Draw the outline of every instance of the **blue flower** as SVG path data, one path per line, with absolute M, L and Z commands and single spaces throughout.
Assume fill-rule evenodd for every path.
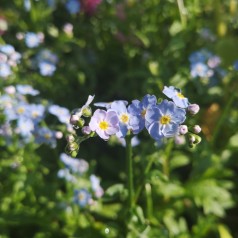
M 57 105 L 50 105 L 48 109 L 49 113 L 50 113 L 58 118 L 59 121 L 65 124 L 69 124 L 70 115 L 70 111 L 67 108 L 61 107 Z
M 25 35 L 25 43 L 28 48 L 34 48 L 39 46 L 41 42 L 41 39 L 38 34 L 37 34 L 33 32 L 27 32 Z
M 36 143 L 40 144 L 44 143 L 50 145 L 53 149 L 56 145 L 56 140 L 55 131 L 53 131 L 46 127 L 36 127 L 34 133 L 35 135 L 35 139 Z
M 13 46 L 8 44 L 4 45 L 0 45 L 0 51 L 8 56 L 15 52 L 15 50 Z
M 34 129 L 34 124 L 31 119 L 20 117 L 17 121 L 17 126 L 16 130 L 18 133 L 24 137 L 29 137 L 31 136 Z
M 84 207 L 88 205 L 91 199 L 91 195 L 88 191 L 87 189 L 79 189 L 81 190 L 75 189 L 74 192 L 74 199 L 73 199 L 75 203 L 79 205 L 79 206 L 83 208 Z
M 39 91 L 34 89 L 32 86 L 28 85 L 16 85 L 16 88 L 17 92 L 23 95 L 30 95 L 35 96 L 39 94 Z
M 145 95 L 141 101 L 141 102 L 138 100 L 133 100 L 131 104 L 128 107 L 128 111 L 130 114 L 135 116 L 131 122 L 131 124 L 134 128 L 134 134 L 136 134 L 140 132 L 145 126 L 145 116 L 148 109 L 149 108 L 152 106 L 156 105 L 157 101 L 156 97 L 154 95 L 150 95 L 148 94 L 146 95 Z M 136 124 L 138 126 L 136 130 L 135 129 Z
M 97 177 L 93 174 L 91 175 L 90 176 L 90 180 L 92 189 L 96 197 L 98 198 L 102 197 L 103 193 L 104 193 L 103 189 L 100 185 L 100 181 L 98 177 Z
M 130 130 L 133 132 L 133 133 L 138 131 L 139 125 L 139 120 L 135 120 L 138 118 L 134 118 L 137 116 L 134 116 L 129 113 L 125 104 L 123 101 L 115 101 L 111 103 L 110 111 L 111 110 L 112 110 L 116 112 L 118 116 L 119 122 L 119 130 L 116 135 L 120 138 L 123 137 L 125 137 L 129 129 Z M 137 123 L 137 124 L 135 123 L 136 121 Z
M 6 78 L 12 74 L 12 72 L 10 66 L 6 63 L 0 63 L 0 77 Z
M 165 86 L 163 90 L 163 92 L 168 98 L 172 99 L 176 106 L 183 108 L 187 108 L 189 104 L 188 99 L 185 97 L 184 96 L 181 92 L 181 90 L 176 88 L 172 86 L 169 87 Z
M 56 69 L 56 66 L 53 64 L 49 62 L 45 61 L 41 61 L 41 63 L 40 61 L 38 65 L 40 72 L 40 74 L 43 76 L 52 76 L 54 73 Z
M 77 0 L 68 0 L 66 3 L 66 8 L 70 14 L 75 14 L 79 12 L 80 10 L 80 2 Z
M 86 172 L 88 170 L 89 166 L 89 165 L 85 160 L 81 159 L 79 159 L 73 158 L 64 153 L 63 152 L 60 156 L 60 160 L 65 164 L 65 166 L 71 170 L 72 170 L 73 173 L 77 173 L 81 174 Z
M 209 72 L 209 68 L 208 67 L 205 63 L 199 62 L 195 63 L 194 62 L 191 66 L 191 75 L 193 78 L 198 77 L 207 77 Z
M 30 104 L 29 107 L 29 117 L 34 121 L 32 122 L 36 123 L 40 122 L 43 119 L 45 110 L 45 107 L 43 105 L 39 104 Z
M 165 137 L 173 137 L 178 134 L 178 129 L 180 124 L 184 122 L 186 118 L 186 112 L 184 109 L 176 107 L 176 105 L 172 102 L 167 100 L 163 100 L 161 103 L 155 106 L 149 108 L 146 113 L 145 118 L 147 122 L 146 126 L 148 131 L 152 138 L 154 138 L 157 142 L 161 142 L 161 140 Z

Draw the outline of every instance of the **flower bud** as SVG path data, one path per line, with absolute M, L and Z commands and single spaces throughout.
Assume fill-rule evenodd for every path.
M 84 126 L 82 129 L 82 133 L 86 135 L 89 135 L 91 132 L 91 130 L 89 126 Z
M 71 151 L 70 154 L 71 157 L 75 158 L 77 155 L 77 151 Z
M 75 140 L 74 136 L 72 135 L 68 135 L 66 138 L 67 142 L 70 143 L 74 142 Z
M 68 149 L 69 147 L 70 152 L 73 151 L 80 149 L 79 148 L 78 144 L 75 142 L 71 142 L 73 143 L 68 144 Z
M 80 128 L 82 128 L 84 126 L 85 122 L 86 121 L 82 118 L 79 118 L 79 119 L 76 125 Z
M 182 135 L 177 135 L 177 137 L 176 135 L 174 139 L 176 139 L 174 141 L 176 145 L 181 145 L 185 144 L 185 137 Z
M 92 112 L 91 107 L 85 107 L 82 111 L 82 115 L 86 117 L 90 117 L 92 114 Z
M 200 108 L 198 104 L 190 104 L 188 107 L 188 112 L 189 110 L 190 114 L 194 115 L 198 113 L 200 109 Z
M 179 128 L 179 132 L 181 135 L 185 135 L 188 131 L 188 127 L 185 125 L 181 125 Z
M 72 116 L 71 114 L 70 120 L 70 124 L 75 125 L 76 125 L 78 121 L 80 118 L 78 115 L 74 114 Z
M 63 133 L 61 131 L 57 131 L 55 134 L 55 136 L 57 139 L 61 139 L 63 137 Z
M 193 128 L 194 133 L 198 134 L 199 133 L 200 133 L 202 129 L 201 128 L 199 125 L 195 125 Z

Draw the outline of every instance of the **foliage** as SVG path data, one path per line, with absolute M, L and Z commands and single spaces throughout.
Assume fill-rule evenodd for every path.
M 36 238 L 59 237 L 113 237 L 210 238 L 217 237 L 224 238 L 237 237 L 237 163 L 237 73 L 238 67 L 237 42 L 238 12 L 236 0 L 217 1 L 151 0 L 46 0 L 42 1 L 26 0 L 2 1 L 0 9 L 0 184 L 0 238 L 32 237 Z M 191 104 L 198 103 L 201 111 L 188 119 L 189 125 L 201 125 L 201 143 L 191 149 L 182 137 L 170 139 L 160 146 L 144 131 L 137 135 L 132 152 L 133 177 L 134 191 L 132 205 L 128 210 L 128 198 L 130 194 L 128 187 L 128 145 L 112 135 L 107 143 L 92 135 L 86 137 L 76 154 L 66 155 L 73 148 L 68 146 L 71 134 L 76 138 L 78 134 L 69 123 L 71 110 L 84 106 L 89 95 L 95 95 L 94 102 L 111 102 L 117 100 L 141 100 L 146 93 L 161 98 L 164 87 L 172 85 L 180 89 Z

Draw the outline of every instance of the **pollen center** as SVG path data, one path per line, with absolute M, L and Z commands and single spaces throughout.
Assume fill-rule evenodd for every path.
M 144 117 L 145 117 L 146 111 L 146 109 L 144 109 L 143 111 L 142 109 L 141 116 Z
M 171 117 L 167 115 L 163 115 L 160 119 L 160 123 L 163 125 L 169 124 L 171 120 Z
M 99 124 L 100 129 L 105 130 L 109 127 L 109 126 L 108 122 L 104 121 L 101 121 Z
M 177 95 L 178 97 L 182 99 L 185 98 L 183 94 L 178 92 Z
M 129 120 L 129 116 L 126 114 L 122 114 L 120 117 L 120 121 L 124 122 L 122 123 L 127 123 Z

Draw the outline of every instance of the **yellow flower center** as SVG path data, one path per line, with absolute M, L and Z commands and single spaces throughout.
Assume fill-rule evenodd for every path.
M 52 136 L 48 133 L 47 133 L 44 135 L 45 139 L 50 139 L 51 137 Z
M 104 130 L 108 130 L 107 129 L 109 126 L 108 122 L 104 121 L 101 121 L 99 124 L 100 129 Z
M 85 199 L 85 194 L 81 193 L 78 195 L 78 199 L 81 201 Z
M 17 110 L 18 113 L 20 114 L 24 113 L 25 109 L 23 107 L 19 107 Z
M 37 118 L 39 116 L 38 112 L 33 112 L 32 114 L 33 118 Z
M 167 115 L 163 115 L 160 119 L 160 123 L 163 125 L 169 124 L 171 120 L 171 117 Z
M 145 117 L 146 111 L 146 109 L 145 109 L 141 112 L 141 116 L 144 117 Z
M 127 123 L 129 120 L 129 116 L 127 114 L 123 114 L 120 116 L 120 120 L 124 123 Z
M 178 97 L 182 99 L 185 98 L 183 94 L 178 92 L 177 95 Z

